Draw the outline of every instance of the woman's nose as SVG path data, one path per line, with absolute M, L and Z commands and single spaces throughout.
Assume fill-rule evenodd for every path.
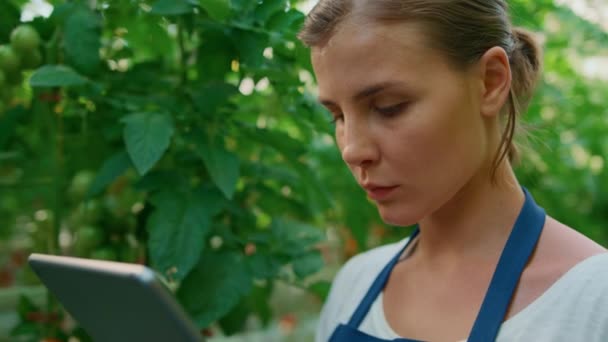
M 362 167 L 374 164 L 378 159 L 378 150 L 375 144 L 374 140 L 367 123 L 365 122 L 352 122 L 345 121 L 342 132 L 341 140 L 341 152 L 343 160 L 351 167 Z

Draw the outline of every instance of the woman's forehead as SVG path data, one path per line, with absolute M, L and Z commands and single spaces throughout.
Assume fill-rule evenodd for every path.
M 362 42 L 377 41 L 381 43 L 398 45 L 404 48 L 422 48 L 428 45 L 427 35 L 422 24 L 413 22 L 383 22 L 377 21 L 364 17 L 351 15 L 337 26 L 325 45 L 330 46 L 344 41 L 355 40 Z
M 422 25 L 417 23 L 375 22 L 350 18 L 338 26 L 329 39 L 323 44 L 312 48 L 313 64 L 326 63 L 350 64 L 360 64 L 368 63 L 377 64 L 398 64 L 417 65 L 421 63 L 427 63 L 431 60 L 444 63 L 443 53 L 432 47 Z
M 408 83 L 415 83 L 424 77 L 426 73 L 438 69 L 443 69 L 445 62 L 438 52 L 430 48 L 423 37 L 420 29 L 415 26 L 406 24 L 392 25 L 378 24 L 367 27 L 354 25 L 345 25 L 335 32 L 331 39 L 327 41 L 325 45 L 312 48 L 312 59 L 319 85 L 319 95 L 337 92 L 341 89 L 361 88 L 370 83 L 383 83 L 389 80 L 398 80 Z

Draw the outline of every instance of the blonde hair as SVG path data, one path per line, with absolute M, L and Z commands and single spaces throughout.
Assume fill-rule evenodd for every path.
M 299 37 L 308 47 L 323 46 L 331 37 L 338 25 L 353 14 L 379 22 L 405 22 L 421 24 L 426 31 L 429 44 L 444 53 L 451 65 L 463 69 L 478 61 L 488 49 L 497 46 L 502 47 L 508 55 L 512 74 L 511 89 L 503 111 L 504 128 L 498 150 L 494 159 L 492 173 L 493 177 L 503 159 L 507 156 L 512 163 L 518 161 L 518 150 L 514 141 L 515 132 L 519 127 L 517 118 L 527 107 L 539 77 L 541 68 L 540 49 L 530 33 L 520 28 L 513 28 L 508 13 L 508 7 L 505 0 L 320 0 L 307 17 Z

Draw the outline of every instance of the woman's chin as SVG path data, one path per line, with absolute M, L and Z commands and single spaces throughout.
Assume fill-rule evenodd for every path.
M 394 208 L 383 208 L 382 206 L 378 206 L 379 214 L 384 223 L 395 226 L 401 226 L 405 227 L 413 225 L 419 222 L 421 218 L 414 213 L 407 210 L 397 210 Z

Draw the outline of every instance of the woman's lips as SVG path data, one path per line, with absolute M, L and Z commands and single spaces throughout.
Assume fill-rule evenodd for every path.
M 399 186 L 382 186 L 368 185 L 363 187 L 366 190 L 368 197 L 374 200 L 378 201 L 387 199 L 394 191 Z

